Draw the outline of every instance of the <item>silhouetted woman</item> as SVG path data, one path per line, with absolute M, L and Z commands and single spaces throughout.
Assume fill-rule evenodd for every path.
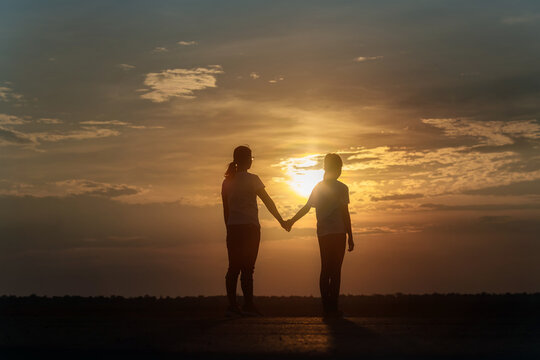
M 260 229 L 256 196 L 258 195 L 272 215 L 284 226 L 284 222 L 273 201 L 267 193 L 264 185 L 258 176 L 247 171 L 251 166 L 253 161 L 251 150 L 245 146 L 238 146 L 233 152 L 233 160 L 228 166 L 222 186 L 222 197 L 225 223 L 227 230 L 227 245 L 229 265 L 226 277 L 226 287 L 229 304 L 227 311 L 228 316 L 241 315 L 260 315 L 253 302 L 253 274 L 260 241 Z M 238 306 L 236 298 L 237 281 L 239 274 L 244 300 L 242 311 Z
M 285 227 L 289 229 L 295 222 L 308 213 L 311 207 L 316 207 L 317 233 L 320 250 L 321 261 L 320 288 L 324 316 L 340 316 L 343 314 L 338 309 L 338 302 L 340 286 L 341 270 L 346 244 L 346 239 L 348 235 L 348 250 L 352 251 L 354 247 L 350 216 L 348 208 L 349 198 L 349 191 L 347 186 L 338 180 L 342 170 L 342 160 L 338 154 L 327 154 L 324 159 L 324 179 L 315 186 L 306 204 L 293 218 L 286 222 Z

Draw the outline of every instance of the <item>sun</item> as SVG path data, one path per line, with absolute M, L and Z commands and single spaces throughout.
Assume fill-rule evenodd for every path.
M 282 170 L 287 176 L 283 179 L 295 193 L 303 197 L 308 198 L 316 184 L 323 180 L 324 171 L 321 167 L 321 154 L 309 154 L 302 157 L 290 158 L 285 159 L 275 166 L 280 166 Z
M 297 193 L 303 197 L 308 198 L 316 184 L 322 180 L 324 172 L 323 170 L 302 170 L 294 173 L 290 175 L 291 179 L 288 183 L 291 188 Z

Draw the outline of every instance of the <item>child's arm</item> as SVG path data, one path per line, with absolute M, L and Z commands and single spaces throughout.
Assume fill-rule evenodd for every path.
M 348 251 L 353 251 L 354 247 L 354 242 L 353 238 L 351 222 L 350 215 L 348 207 L 348 203 L 342 206 L 342 211 L 346 228 L 348 237 Z
M 285 227 L 285 223 L 278 210 L 274 202 L 268 194 L 264 188 L 262 188 L 256 192 L 259 197 L 263 202 L 269 211 L 278 221 L 282 227 Z
M 289 228 L 293 226 L 293 224 L 308 213 L 312 207 L 310 203 L 309 202 L 301 208 L 294 217 L 287 221 Z

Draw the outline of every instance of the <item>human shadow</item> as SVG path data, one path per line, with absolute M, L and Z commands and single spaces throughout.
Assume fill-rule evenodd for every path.
M 366 327 L 362 326 L 355 322 L 345 318 L 324 318 L 323 321 L 326 325 L 328 330 L 330 347 L 329 352 L 333 355 L 346 356 L 346 357 L 358 355 L 378 355 L 384 352 L 381 336 Z

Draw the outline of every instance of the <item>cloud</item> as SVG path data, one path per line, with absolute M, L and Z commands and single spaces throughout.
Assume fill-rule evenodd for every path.
M 83 127 L 83 130 L 79 130 L 64 132 L 41 132 L 31 133 L 25 134 L 30 138 L 35 140 L 35 142 L 40 142 L 44 141 L 49 142 L 54 142 L 66 140 L 82 140 L 100 138 L 115 136 L 121 135 L 119 131 L 104 128 L 88 127 Z
M 512 25 L 528 23 L 536 21 L 540 19 L 540 14 L 525 14 L 527 15 L 516 16 L 506 17 L 502 19 L 502 23 L 508 25 Z
M 249 77 L 253 79 L 257 79 L 261 77 L 260 76 L 259 74 L 255 72 L 251 72 L 249 75 Z
M 88 121 L 84 121 L 80 122 L 80 124 L 87 125 L 115 125 L 120 126 L 129 125 L 129 123 L 117 120 L 99 121 L 95 121 L 92 120 Z
M 121 135 L 119 131 L 103 128 L 89 127 L 85 127 L 81 130 L 67 131 L 41 132 L 35 132 L 25 133 L 4 127 L 0 127 L 0 144 L 7 145 L 38 145 L 44 142 L 55 142 L 67 140 L 84 140 L 116 136 Z
M 63 123 L 62 121 L 56 118 L 41 118 L 37 120 L 38 123 L 49 124 L 59 124 Z
M 17 116 L 5 114 L 0 114 L 0 125 L 18 125 L 29 124 L 29 121 Z M 62 121 L 56 118 L 40 118 L 35 121 L 36 123 L 45 124 L 59 124 L 63 123 Z
M 367 57 L 363 56 L 359 56 L 354 59 L 354 61 L 358 62 L 362 62 L 378 60 L 383 58 L 383 56 L 371 56 Z
M 92 240 L 118 240 L 114 243 L 120 246 L 132 246 L 129 242 L 118 241 L 138 238 L 152 240 L 151 245 L 155 247 L 169 247 L 199 241 L 214 242 L 207 239 L 219 239 L 223 231 L 221 226 L 218 207 L 198 207 L 182 204 L 178 202 L 141 204 L 130 204 L 118 201 L 117 197 L 140 190 L 125 184 L 126 188 L 117 190 L 113 187 L 123 186 L 82 180 L 72 180 L 57 183 L 73 192 L 67 196 L 20 196 L 4 195 L 0 197 L 0 232 L 4 235 L 0 244 L 4 251 L 10 245 L 31 250 L 36 244 L 38 248 L 53 251 L 59 248 L 88 247 L 96 245 Z M 76 192 L 79 187 L 83 190 L 80 194 Z M 208 227 L 208 223 L 217 225 Z M 95 194 L 90 195 L 93 190 Z
M 540 139 L 540 125 L 533 120 L 504 122 L 502 121 L 476 121 L 467 119 L 451 118 L 439 118 L 435 119 L 422 119 L 423 123 L 442 129 L 447 137 L 469 136 L 476 137 L 481 140 L 479 145 L 499 146 L 513 144 L 515 138 Z
M 285 78 L 281 75 L 276 78 L 268 81 L 270 82 L 268 83 L 274 84 L 278 82 L 279 81 L 283 81 L 284 79 Z
M 0 114 L 0 125 L 21 125 L 25 123 L 25 120 L 17 116 L 5 114 Z
M 86 195 L 110 197 L 111 198 L 120 196 L 133 195 L 138 194 L 144 190 L 135 186 L 124 184 L 114 184 L 99 182 L 83 179 L 71 179 L 69 180 L 55 182 L 56 186 L 62 189 L 65 194 L 72 195 Z
M 26 134 L 21 132 L 0 126 L 0 144 L 10 144 L 23 145 L 34 144 L 36 141 Z
M 440 204 L 428 203 L 424 203 L 426 204 L 421 204 L 421 208 L 428 210 L 447 211 L 496 211 L 519 210 L 526 210 L 531 209 L 533 210 L 540 209 L 540 203 L 532 203 L 498 204 L 474 204 L 452 205 Z
M 518 182 L 506 185 L 494 186 L 471 190 L 466 191 L 463 193 L 474 195 L 485 195 L 508 196 L 538 195 L 540 195 L 540 178 L 535 180 Z
M 125 71 L 133 70 L 131 69 L 137 68 L 133 65 L 127 64 L 121 63 L 123 64 L 119 64 L 116 66 Z
M 177 43 L 178 45 L 187 46 L 191 46 L 199 44 L 195 41 L 178 41 Z
M 375 196 L 371 196 L 371 200 L 374 201 L 398 200 L 416 199 L 421 198 L 422 198 L 424 194 L 420 194 L 416 193 L 418 194 L 395 194 L 380 196 L 379 197 Z
M 113 183 L 100 182 L 86 179 L 70 179 L 61 181 L 49 182 L 41 182 L 36 184 L 12 182 L 5 180 L 0 180 L 0 195 L 21 196 L 50 197 L 58 197 L 73 196 L 78 195 L 116 198 L 124 196 L 144 194 L 149 190 L 134 185 Z
M 460 194 L 469 194 L 484 188 L 506 186 L 521 182 L 540 180 L 540 168 L 534 164 L 530 158 L 520 152 L 497 148 L 491 151 L 480 151 L 477 145 L 471 145 L 418 150 L 414 148 L 382 146 L 370 148 L 361 147 L 338 151 L 344 161 L 344 175 L 351 191 L 352 206 L 368 211 L 375 211 L 395 206 L 393 202 L 418 199 L 423 197 L 448 196 L 456 196 Z M 321 176 L 323 154 L 313 154 L 297 158 L 288 158 L 276 164 L 286 176 L 275 182 L 289 184 L 293 190 L 298 183 L 305 184 L 300 187 L 305 190 L 307 181 L 317 181 Z M 526 129 L 531 131 L 531 123 L 507 123 L 499 127 L 515 136 L 524 134 Z M 526 133 L 526 136 L 535 137 L 534 133 Z M 413 209 L 416 201 L 411 201 Z M 395 211 L 403 211 L 395 207 Z
M 159 53 L 168 52 L 169 50 L 167 48 L 163 47 L 156 47 L 151 51 L 154 53 Z
M 125 126 L 131 128 L 141 129 L 146 128 L 162 128 L 159 126 L 153 126 L 149 127 L 132 125 L 129 123 L 116 120 L 106 121 L 84 121 L 79 123 L 82 125 L 80 129 L 72 130 L 36 131 L 31 132 L 25 131 L 19 131 L 12 128 L 12 126 L 23 125 L 31 125 L 30 121 L 17 116 L 5 114 L 0 114 L 0 145 L 31 145 L 30 147 L 35 149 L 35 146 L 45 142 L 56 142 L 66 140 L 82 140 L 108 137 L 121 135 L 119 131 L 107 128 L 100 128 L 95 125 L 108 126 L 106 125 L 119 126 Z M 56 118 L 39 118 L 33 123 L 52 125 L 62 124 L 63 122 Z
M 137 125 L 127 125 L 128 128 L 137 129 L 162 129 L 165 127 L 163 126 L 155 126 Z
M 509 166 L 522 163 L 522 158 L 518 153 L 510 151 L 490 152 L 476 152 L 473 147 L 459 146 L 429 150 L 397 149 L 386 147 L 380 147 L 350 151 L 344 154 L 346 160 L 344 170 L 350 172 L 359 172 L 364 178 L 368 176 L 378 181 L 367 188 L 360 187 L 364 194 L 369 189 L 370 196 L 377 198 L 383 197 L 390 191 L 394 193 L 422 193 L 426 195 L 439 195 L 447 193 L 456 193 L 493 186 L 507 185 L 515 182 L 532 180 L 540 178 L 540 170 L 524 171 L 514 170 Z
M 149 100 L 153 102 L 163 102 L 175 97 L 190 99 L 195 98 L 194 91 L 198 91 L 216 87 L 216 75 L 224 73 L 220 65 L 212 65 L 206 68 L 202 67 L 191 69 L 170 69 L 162 71 L 158 73 L 148 73 L 144 82 L 145 85 L 150 88 L 147 93 L 140 95 L 141 98 Z
M 354 235 L 365 235 L 386 234 L 409 233 L 421 232 L 422 228 L 412 225 L 404 225 L 400 226 L 396 225 L 394 226 L 383 226 L 361 227 L 354 227 Z
M 99 121 L 92 120 L 88 121 L 83 121 L 78 124 L 85 125 L 101 125 L 108 126 L 106 125 L 115 126 L 121 126 L 134 129 L 161 129 L 165 127 L 161 126 L 154 126 L 136 125 L 130 124 L 132 123 L 117 120 Z
M 160 129 L 164 126 L 156 126 L 134 125 L 128 122 L 116 120 L 98 121 L 94 120 L 84 121 L 80 121 L 81 128 L 76 130 L 61 130 L 33 132 L 22 132 L 2 125 L 10 125 L 8 126 L 28 124 L 29 122 L 19 117 L 5 114 L 0 114 L 0 145 L 32 145 L 35 150 L 35 146 L 45 142 L 57 142 L 67 140 L 83 140 L 118 136 L 122 133 L 116 129 L 112 129 L 107 126 L 131 128 L 132 129 Z M 56 125 L 64 123 L 60 120 L 55 118 L 39 118 L 36 123 Z
M 23 100 L 23 95 L 16 93 L 9 87 L 5 85 L 4 86 L 0 86 L 0 101 L 8 102 L 13 101 L 19 101 Z

